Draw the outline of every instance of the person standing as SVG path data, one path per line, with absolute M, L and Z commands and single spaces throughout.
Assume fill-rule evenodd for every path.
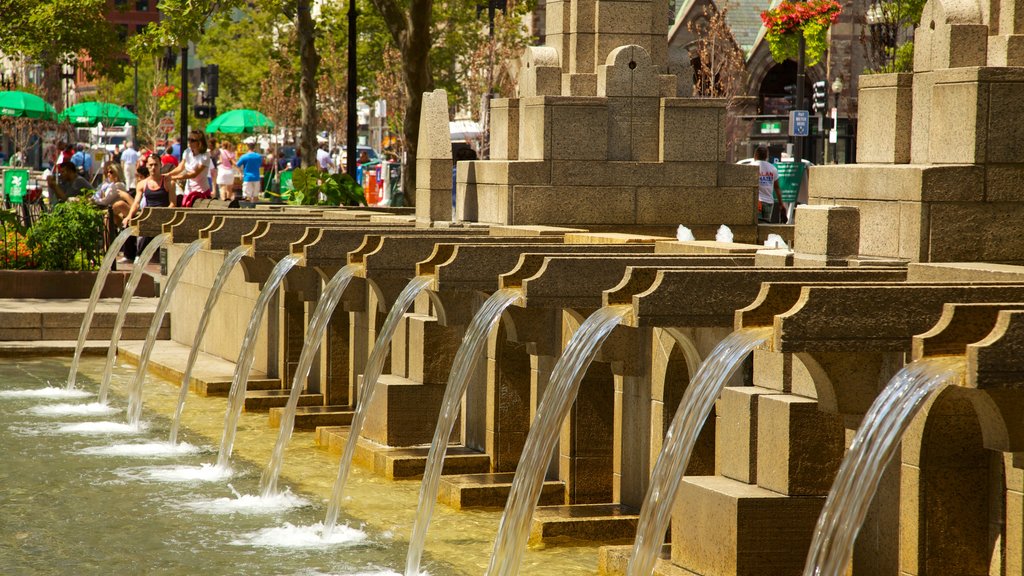
M 125 226 L 129 226 L 141 210 L 142 203 L 144 199 L 146 207 L 173 207 L 177 204 L 172 181 L 160 171 L 162 166 L 161 160 L 156 154 L 145 156 L 145 166 L 140 168 L 140 174 L 149 174 L 138 185 L 138 190 L 128 211 L 122 221 Z M 152 238 L 139 236 L 137 243 L 136 254 L 140 254 Z M 126 257 L 128 257 L 128 250 L 126 250 Z
M 139 155 L 131 141 L 127 141 L 125 149 L 121 152 L 121 163 L 123 174 L 125 175 L 126 187 L 130 190 L 134 190 L 136 182 L 136 169 L 139 159 Z
M 782 206 L 781 192 L 778 180 L 778 169 L 768 161 L 768 147 L 760 146 L 755 151 L 754 158 L 757 162 L 758 170 L 758 222 L 773 223 L 772 216 L 776 201 Z
M 220 199 L 228 201 L 234 200 L 234 170 L 236 158 L 234 150 L 234 144 L 228 140 L 224 140 L 221 144 L 216 166 L 216 182 Z
M 317 164 L 320 170 L 330 172 L 335 166 L 333 159 L 331 158 L 331 154 L 327 151 L 324 145 L 320 145 L 317 150 L 316 155 Z
M 198 198 L 211 198 L 209 171 L 211 164 L 208 151 L 208 146 L 205 134 L 198 130 L 192 130 L 188 137 L 188 146 L 183 153 L 180 164 L 168 173 L 167 177 L 182 183 L 184 188 L 183 207 L 191 207 Z
M 79 173 L 88 179 L 91 178 L 93 162 L 92 156 L 87 152 L 82 144 L 79 144 L 75 146 L 76 152 L 72 155 L 70 160 L 76 167 Z
M 260 186 L 261 182 L 260 169 L 263 163 L 263 156 L 254 150 L 251 150 L 239 158 L 236 165 L 242 169 L 243 173 L 242 193 L 246 201 L 257 202 L 261 191 Z

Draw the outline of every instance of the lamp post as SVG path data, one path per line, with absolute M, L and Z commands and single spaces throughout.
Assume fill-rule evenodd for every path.
M 844 88 L 843 82 L 840 76 L 837 76 L 831 85 L 832 91 L 835 96 L 835 103 L 833 117 L 833 128 L 835 136 L 832 144 L 833 146 L 833 162 L 838 165 L 838 121 L 839 117 L 838 110 L 839 110 L 841 94 Z

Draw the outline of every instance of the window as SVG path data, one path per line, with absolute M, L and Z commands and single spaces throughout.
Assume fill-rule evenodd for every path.
M 136 0 L 136 11 L 150 11 L 150 0 Z

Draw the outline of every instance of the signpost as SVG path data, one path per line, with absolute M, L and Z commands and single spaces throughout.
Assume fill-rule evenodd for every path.
M 774 164 L 778 170 L 779 176 L 779 184 L 783 202 L 790 203 L 797 201 L 805 167 L 803 162 L 791 162 L 787 161 Z
M 159 121 L 158 128 L 159 131 L 165 134 L 171 134 L 175 129 L 175 122 L 173 118 L 169 116 L 165 116 Z
M 809 113 L 807 110 L 790 110 L 789 127 L 789 135 L 796 137 L 804 137 L 809 136 L 810 132 Z
M 4 193 L 8 200 L 13 204 L 22 204 L 27 193 L 27 188 L 29 176 L 28 170 L 23 170 L 7 169 L 4 174 Z

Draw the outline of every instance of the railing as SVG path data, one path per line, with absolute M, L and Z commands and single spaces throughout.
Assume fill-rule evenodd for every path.
M 0 269 L 94 270 L 98 268 L 109 241 L 105 223 L 107 219 L 102 217 L 90 218 L 81 214 L 51 213 L 41 200 L 11 205 L 5 196 L 0 214 Z

